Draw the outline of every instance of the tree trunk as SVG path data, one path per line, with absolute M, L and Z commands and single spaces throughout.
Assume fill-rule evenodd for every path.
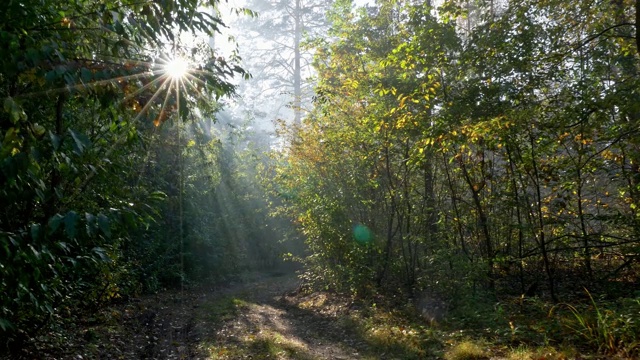
M 533 177 L 536 189 L 536 200 L 537 204 L 536 209 L 539 229 L 538 230 L 538 242 L 543 259 L 543 263 L 547 278 L 550 295 L 554 302 L 558 301 L 555 291 L 555 284 L 553 272 L 547 249 L 544 218 L 542 207 L 542 196 L 540 186 L 540 178 L 536 160 L 535 143 L 534 135 L 529 134 L 530 137 L 531 155 L 533 171 Z
M 464 178 L 470 188 L 474 205 L 478 213 L 479 225 L 482 232 L 485 245 L 487 264 L 487 273 L 488 283 L 490 290 L 495 290 L 494 265 L 494 253 L 493 244 L 489 229 L 487 217 L 481 202 L 480 195 L 479 195 L 483 188 L 474 184 L 463 160 L 460 160 L 460 164 Z
M 300 47 L 302 38 L 302 8 L 301 0 L 296 0 L 294 13 L 295 18 L 294 41 L 294 99 L 293 103 L 294 117 L 294 125 L 299 126 L 301 123 L 302 112 L 301 105 L 302 91 L 301 86 L 302 82 L 301 75 L 301 51 Z

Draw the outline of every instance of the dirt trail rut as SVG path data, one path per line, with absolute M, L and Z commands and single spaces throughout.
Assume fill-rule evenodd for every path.
M 347 325 L 337 319 L 340 312 L 328 307 L 323 311 L 311 310 L 304 307 L 304 302 L 312 302 L 317 299 L 300 297 L 294 293 L 299 284 L 295 276 L 288 275 L 277 277 L 264 277 L 242 284 L 223 289 L 208 290 L 200 289 L 146 297 L 125 310 L 124 323 L 128 335 L 119 337 L 120 346 L 111 346 L 102 353 L 101 358 L 194 359 L 348 359 L 372 359 L 361 355 L 366 349 L 366 343 L 352 332 Z M 111 352 L 115 349 L 126 349 L 115 353 Z

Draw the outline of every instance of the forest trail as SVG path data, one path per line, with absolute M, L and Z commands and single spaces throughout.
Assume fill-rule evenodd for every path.
M 544 346 L 527 348 L 516 344 L 512 335 L 510 343 L 502 341 L 494 335 L 511 329 L 503 328 L 470 328 L 424 322 L 418 314 L 402 308 L 401 303 L 384 303 L 385 298 L 375 296 L 363 301 L 329 292 L 318 291 L 308 294 L 300 291 L 300 280 L 293 274 L 254 274 L 241 281 L 216 287 L 198 286 L 183 290 L 166 290 L 105 308 L 88 316 L 89 311 L 64 326 L 51 331 L 35 340 L 21 355 L 13 358 L 26 359 L 119 359 L 204 359 L 223 360 L 246 359 L 305 360 L 354 360 L 483 359 L 487 360 L 526 359 L 610 359 L 594 354 L 583 357 L 580 351 L 570 348 L 556 349 Z M 519 343 L 540 341 L 535 332 L 524 327 Z M 520 315 L 527 318 L 542 319 L 544 314 L 529 312 Z M 511 318 L 524 325 L 526 320 Z M 540 320 L 535 320 L 532 324 L 540 326 Z M 493 342 L 485 340 L 492 335 Z
M 292 274 L 276 276 L 257 276 L 251 280 L 221 288 L 211 289 L 199 288 L 181 291 L 166 292 L 137 299 L 117 309 L 110 309 L 111 327 L 99 326 L 85 329 L 82 342 L 67 348 L 62 358 L 73 359 L 97 358 L 102 359 L 299 359 L 305 360 L 320 359 L 369 359 L 388 358 L 381 354 L 375 354 L 367 349 L 367 343 L 348 322 L 343 321 L 344 314 L 350 311 L 348 302 L 327 300 L 326 294 L 314 294 L 306 296 L 298 294 L 299 280 Z

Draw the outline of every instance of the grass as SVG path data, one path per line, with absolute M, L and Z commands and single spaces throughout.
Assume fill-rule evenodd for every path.
M 391 306 L 377 306 L 373 304 L 363 304 L 361 310 L 350 312 L 340 319 L 345 328 L 357 334 L 367 344 L 368 354 L 373 359 L 385 358 L 406 359 L 423 359 L 441 355 L 444 347 L 442 340 L 443 334 L 436 328 L 431 326 L 407 309 L 396 309 Z M 380 357 L 380 353 L 385 355 Z
M 565 318 L 563 322 L 568 332 L 590 348 L 607 355 L 619 355 L 625 357 L 632 357 L 640 355 L 640 321 L 640 299 L 623 299 L 616 303 L 601 301 L 599 305 L 589 291 L 585 289 L 590 301 L 589 305 L 582 305 L 562 304 L 569 310 L 571 317 Z
M 220 323 L 235 318 L 242 310 L 248 306 L 248 303 L 240 297 L 225 297 L 204 304 L 201 309 L 204 320 L 211 323 Z
M 366 359 L 415 359 L 436 358 L 450 360 L 466 360 L 498 358 L 508 360 L 568 360 L 582 357 L 596 359 L 632 359 L 640 354 L 640 305 L 640 299 L 628 299 L 615 302 L 597 301 L 590 293 L 586 302 L 570 304 L 556 305 L 539 298 L 519 299 L 504 299 L 499 303 L 468 301 L 468 305 L 455 310 L 442 324 L 431 324 L 422 319 L 409 309 L 396 304 L 384 305 L 363 302 L 350 309 L 352 301 L 329 293 L 317 293 L 299 300 L 296 306 L 309 313 L 333 315 L 344 331 L 355 335 L 363 345 L 358 346 L 360 355 Z M 295 334 L 286 334 L 275 328 L 257 333 L 245 333 L 232 341 L 210 342 L 208 353 L 212 359 L 231 359 L 251 357 L 255 359 L 285 359 L 310 360 L 317 359 L 306 344 L 296 340 Z M 207 322 L 215 324 L 235 319 L 247 308 L 253 306 L 239 295 L 214 301 L 201 306 Z
M 204 341 L 202 345 L 206 348 L 208 354 L 211 359 L 223 360 L 243 358 L 262 359 L 275 359 L 314 360 L 315 358 L 308 354 L 303 344 L 274 330 L 261 329 L 257 334 L 246 329 L 244 333 L 234 335 L 233 339 L 225 339 L 221 342 L 211 338 Z M 205 303 L 201 308 L 201 318 L 206 322 L 208 327 L 215 328 L 238 318 L 244 311 L 255 305 L 245 300 L 247 294 L 237 294 L 236 296 L 224 297 Z
M 224 346 L 216 346 L 214 345 L 209 347 L 209 358 L 217 360 L 223 360 L 243 358 L 262 359 L 279 359 L 283 358 L 297 360 L 314 360 L 316 358 L 309 354 L 304 344 L 291 339 L 275 331 L 264 331 L 257 335 L 246 335 L 236 344 L 228 344 Z
M 455 345 L 451 348 L 443 355 L 446 360 L 475 360 L 488 359 L 487 352 L 482 346 L 475 342 L 471 341 L 464 341 Z
M 578 358 L 578 354 L 576 350 L 571 348 L 565 349 L 557 349 L 553 347 L 530 347 L 526 345 L 521 345 L 516 348 L 510 350 L 505 358 L 508 360 L 537 360 L 541 359 L 550 360 L 565 360 Z

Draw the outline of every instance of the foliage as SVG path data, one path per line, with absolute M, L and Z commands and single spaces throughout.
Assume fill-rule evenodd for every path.
M 0 7 L 0 96 L 4 105 L 0 118 L 0 250 L 0 327 L 1 349 L 8 345 L 14 350 L 47 326 L 53 315 L 67 307 L 77 307 L 91 311 L 106 301 L 137 293 L 143 288 L 152 287 L 153 265 L 145 255 L 145 245 L 163 247 L 145 231 L 153 225 L 165 195 L 148 179 L 139 174 L 148 158 L 149 142 L 156 128 L 174 115 L 183 121 L 195 115 L 193 108 L 210 109 L 212 100 L 232 92 L 231 76 L 246 75 L 233 59 L 224 63 L 208 58 L 213 55 L 201 48 L 185 49 L 177 33 L 215 34 L 224 25 L 219 18 L 210 16 L 200 5 L 214 6 L 216 1 L 175 0 L 162 2 L 76 1 L 4 1 Z M 173 52 L 191 56 L 199 65 L 197 90 L 189 97 L 163 72 L 162 64 L 171 43 Z
M 279 211 L 290 214 L 306 237 L 311 254 L 307 259 L 313 278 L 325 279 L 331 287 L 356 291 L 369 287 L 410 295 L 425 289 L 457 300 L 461 294 L 544 293 L 556 302 L 560 294 L 582 285 L 604 284 L 613 279 L 632 284 L 637 276 L 637 165 L 637 102 L 628 100 L 637 97 L 637 53 L 628 37 L 630 13 L 624 5 L 569 7 L 560 2 L 444 3 L 438 7 L 407 1 L 383 2 L 374 7 L 353 9 L 351 1 L 337 2 L 329 16 L 333 26 L 328 36 L 315 41 L 318 78 L 314 109 L 300 130 L 290 134 L 287 158 L 277 170 L 279 190 L 285 201 Z M 355 242 L 351 231 L 362 224 L 372 231 L 373 241 L 364 244 Z
M 565 325 L 570 332 L 578 336 L 591 347 L 608 354 L 620 354 L 631 357 L 639 352 L 640 344 L 637 339 L 640 329 L 636 321 L 637 315 L 640 310 L 640 301 L 636 299 L 621 299 L 618 305 L 604 303 L 604 307 L 598 305 L 592 295 L 587 291 L 591 304 L 588 309 L 580 309 L 576 306 L 568 304 L 566 305 L 573 316 L 573 321 L 568 321 Z

